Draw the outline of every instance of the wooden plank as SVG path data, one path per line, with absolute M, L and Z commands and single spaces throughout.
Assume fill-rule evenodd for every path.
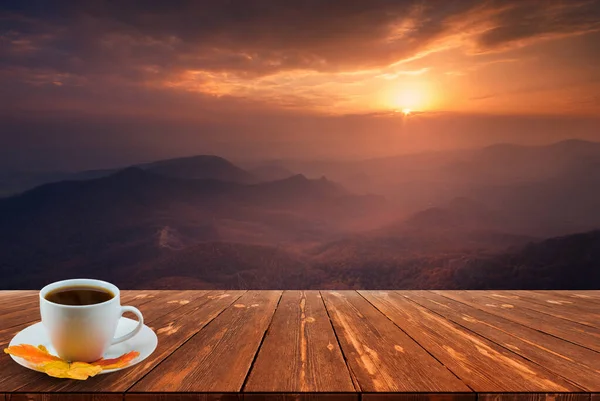
M 358 393 L 340 393 L 338 394 L 316 393 L 244 393 L 244 401 L 359 401 L 360 397 Z
M 568 382 L 559 376 L 490 341 L 485 338 L 473 333 L 418 305 L 396 292 L 372 291 L 359 291 L 363 296 L 412 338 L 476 392 L 559 392 L 582 391 L 582 389 Z
M 245 294 L 213 321 L 160 364 L 160 365 L 132 387 L 131 391 L 138 392 L 165 391 L 192 392 L 233 392 L 240 391 L 269 324 L 281 295 L 281 291 L 255 291 Z
M 16 394 L 7 394 L 7 401 L 122 401 L 124 395 L 120 394 L 100 393 L 76 394 L 58 394 L 56 393 L 52 394 L 30 393 L 31 394 L 23 393 Z
M 588 349 L 541 332 L 492 314 L 480 310 L 431 292 L 423 291 L 405 291 L 400 293 L 407 298 L 455 323 L 468 329 L 520 355 L 569 380 L 588 391 L 600 391 L 600 353 Z
M 45 392 L 45 391 L 74 392 L 112 391 L 121 392 L 130 387 L 138 380 L 197 332 L 244 293 L 240 291 L 216 291 L 195 299 L 186 305 L 179 305 L 171 313 L 163 314 L 163 310 L 156 308 L 147 311 L 147 325 L 154 329 L 158 338 L 158 346 L 152 355 L 143 362 L 117 374 L 102 375 L 86 381 L 74 381 L 58 379 L 46 376 L 22 367 L 14 363 L 0 365 L 0 391 Z M 164 308 L 174 308 L 174 304 L 163 303 Z M 157 320 L 152 318 L 158 316 Z
M 573 307 L 577 307 L 589 309 L 596 311 L 600 308 L 600 299 L 576 297 L 569 295 L 568 291 L 537 290 L 535 291 L 528 290 L 528 291 L 522 290 L 524 291 L 513 291 L 517 293 L 530 294 L 546 297 L 546 303 L 553 303 L 557 305 L 568 305 Z
M 564 295 L 569 297 L 586 299 L 595 300 L 600 300 L 600 290 L 561 290 L 557 292 L 559 292 Z
M 545 303 L 543 298 L 539 296 L 527 296 L 522 293 L 514 291 L 489 291 L 485 295 L 500 302 L 523 308 L 527 308 L 542 313 L 584 325 L 598 328 L 600 325 L 599 318 L 600 320 L 600 306 L 594 311 L 590 311 L 585 308 L 581 308 L 577 310 L 569 310 L 568 305 L 557 305 Z
M 11 302 L 15 302 L 23 298 L 25 299 L 33 297 L 35 298 L 39 292 L 38 290 L 0 290 L 0 301 L 4 303 L 8 298 Z
M 353 384 L 321 297 L 318 291 L 286 291 L 283 295 L 243 391 L 280 392 L 292 393 L 297 392 L 355 392 Z
M 323 291 L 322 295 L 349 367 L 356 378 L 361 390 L 365 392 L 420 392 L 424 393 L 435 392 L 469 392 L 470 389 L 362 297 L 354 291 Z
M 477 401 L 477 394 L 473 392 L 471 393 L 435 393 L 431 394 L 409 393 L 369 393 L 361 395 L 361 400 L 364 401 L 435 401 Z
M 560 310 L 564 309 L 569 311 L 584 310 L 600 317 L 600 299 L 591 298 L 571 297 L 561 291 L 543 291 L 521 290 L 511 290 L 510 293 L 516 295 L 525 300 L 551 307 L 555 307 Z
M 39 321 L 39 311 L 28 311 L 23 317 L 23 321 L 19 324 L 0 329 L 0 347 L 6 347 L 12 339 L 17 333 L 35 322 Z
M 172 312 L 196 299 L 202 299 L 212 292 L 204 290 L 193 291 L 172 290 L 166 290 L 157 295 L 144 297 L 142 298 L 135 298 L 127 304 L 138 307 L 144 316 L 145 322 L 150 322 Z M 135 319 L 135 315 L 131 314 L 130 318 Z M 223 291 L 218 293 L 224 293 Z
M 159 296 L 160 292 L 155 290 L 121 290 L 121 305 L 127 305 L 127 302 L 130 302 L 134 300 L 142 301 L 143 300 L 149 301 L 158 296 Z
M 507 394 L 478 394 L 478 400 L 485 401 L 589 401 L 589 394 L 580 394 L 558 393 L 515 393 L 511 394 L 505 393 Z
M 227 394 L 211 393 L 194 394 L 178 393 L 143 393 L 145 394 L 125 393 L 124 401 L 244 401 L 244 395 L 240 393 L 231 393 Z
M 11 312 L 4 313 L 0 315 L 0 329 L 7 329 L 12 327 L 21 325 L 24 323 L 39 321 L 41 319 L 39 310 L 39 306 L 37 303 L 35 306 L 25 307 L 21 309 Z
M 569 321 L 529 309 L 520 307 L 511 303 L 505 302 L 486 296 L 484 291 L 433 291 L 436 293 L 488 312 L 516 322 L 529 327 L 564 339 L 594 350 L 600 352 L 600 330 L 592 327 Z
M 39 307 L 39 297 L 37 293 L 28 294 L 15 299 L 11 298 L 6 298 L 1 301 L 2 307 L 0 313 L 2 315 L 9 314 L 13 312 L 21 310 L 35 307 Z

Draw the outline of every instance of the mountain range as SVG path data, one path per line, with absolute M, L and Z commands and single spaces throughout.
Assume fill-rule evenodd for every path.
M 152 162 L 119 169 L 43 175 L 37 178 L 51 181 L 0 200 L 0 271 L 2 288 L 36 288 L 48 282 L 72 276 L 98 277 L 112 281 L 125 288 L 591 288 L 600 284 L 600 279 L 593 270 L 600 262 L 599 248 L 600 206 L 600 144 L 573 140 L 542 147 L 528 147 L 505 144 L 480 149 L 404 156 L 353 162 L 266 162 L 240 167 L 218 156 L 198 156 Z M 585 273 L 590 280 L 576 279 Z

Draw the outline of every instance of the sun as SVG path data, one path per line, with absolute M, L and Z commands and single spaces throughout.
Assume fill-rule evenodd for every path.
M 412 82 L 408 83 L 403 83 L 389 89 L 388 92 L 388 99 L 386 102 L 389 107 L 395 110 L 399 110 L 406 116 L 415 112 L 427 110 L 430 106 L 431 100 L 431 92 L 429 87 L 430 86 L 423 82 Z

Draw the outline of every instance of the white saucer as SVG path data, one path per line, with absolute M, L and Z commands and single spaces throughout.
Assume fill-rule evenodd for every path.
M 118 344 L 113 345 L 104 353 L 103 358 L 107 359 L 116 358 L 130 351 L 136 351 L 141 354 L 128 365 L 120 368 L 104 370 L 99 373 L 102 374 L 109 373 L 125 369 L 138 363 L 150 356 L 157 346 L 158 341 L 155 333 L 148 326 L 143 325 L 141 331 L 131 339 Z M 9 345 L 28 344 L 36 346 L 40 345 L 44 345 L 52 355 L 57 355 L 56 351 L 51 344 L 46 328 L 39 322 L 24 329 L 15 335 Z M 116 337 L 129 333 L 137 326 L 138 322 L 129 318 L 121 317 L 118 324 L 115 336 Z M 24 367 L 34 370 L 38 370 L 24 359 L 10 355 L 13 360 Z

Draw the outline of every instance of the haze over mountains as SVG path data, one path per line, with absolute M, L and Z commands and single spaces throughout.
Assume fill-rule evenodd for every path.
M 159 161 L 121 169 L 49 174 L 5 174 L 0 177 L 0 193 L 12 194 L 0 200 L 0 271 L 2 288 L 36 288 L 52 280 L 76 276 L 105 278 L 127 288 L 596 288 L 600 283 L 598 268 L 600 260 L 600 206 L 600 143 L 571 140 L 547 146 L 531 147 L 504 144 L 478 149 L 418 154 L 350 162 L 281 160 L 240 166 L 217 156 L 199 156 Z

